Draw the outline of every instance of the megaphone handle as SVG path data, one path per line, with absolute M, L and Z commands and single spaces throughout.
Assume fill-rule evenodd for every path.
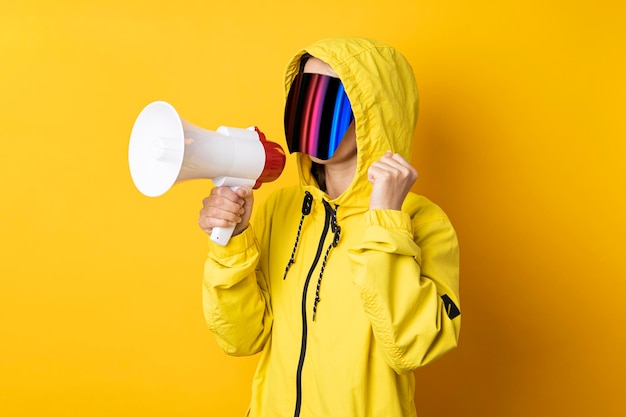
M 217 227 L 213 228 L 210 236 L 210 240 L 221 246 L 226 246 L 231 238 L 235 228 L 235 225 L 229 227 Z M 235 191 L 241 187 L 237 186 L 232 186 L 228 187 L 233 191 Z
M 222 246 L 226 246 L 228 243 L 234 231 L 235 225 L 227 228 L 221 227 L 214 227 L 211 233 L 210 240 Z

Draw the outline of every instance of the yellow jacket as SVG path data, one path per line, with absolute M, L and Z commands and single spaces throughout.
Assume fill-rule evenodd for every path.
M 356 417 L 415 416 L 413 371 L 456 346 L 460 329 L 458 276 L 459 254 L 456 234 L 443 210 L 425 198 L 410 192 L 401 210 L 368 210 L 371 185 L 367 179 L 367 168 L 389 149 L 409 159 L 417 115 L 418 97 L 411 67 L 402 55 L 382 43 L 360 38 L 323 40 L 298 53 L 287 67 L 285 81 L 286 93 L 299 69 L 299 59 L 305 51 L 329 64 L 337 72 L 351 101 L 356 123 L 358 163 L 356 175 L 349 189 L 335 200 L 321 191 L 310 173 L 310 158 L 298 153 L 299 184 L 275 192 L 257 209 L 250 227 L 223 247 L 211 243 L 205 270 L 203 301 L 206 320 L 224 351 L 232 356 L 261 353 L 253 384 L 249 416 Z

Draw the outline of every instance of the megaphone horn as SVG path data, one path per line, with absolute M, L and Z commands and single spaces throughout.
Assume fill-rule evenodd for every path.
M 212 179 L 216 186 L 228 186 L 234 189 L 244 186 L 258 188 L 263 182 L 271 182 L 279 177 L 285 165 L 285 153 L 279 144 L 267 141 L 264 134 L 255 126 L 245 129 L 220 126 L 215 132 L 198 127 L 181 118 L 173 106 L 163 101 L 156 101 L 146 106 L 137 118 L 132 129 L 129 146 L 129 164 L 132 180 L 139 191 L 146 196 L 155 197 L 164 194 L 175 184 L 189 179 Z M 211 240 L 221 245 L 226 245 L 232 235 L 233 228 L 214 228 L 211 234 Z

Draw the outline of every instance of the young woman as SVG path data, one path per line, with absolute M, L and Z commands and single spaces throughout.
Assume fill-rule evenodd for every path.
M 231 355 L 261 354 L 253 385 L 249 416 L 335 416 L 340 417 L 415 416 L 413 371 L 457 346 L 460 327 L 459 292 L 458 286 L 459 254 L 457 236 L 445 213 L 428 199 L 409 192 L 418 174 L 408 162 L 417 118 L 418 95 L 411 67 L 398 51 L 380 42 L 360 37 L 323 40 L 299 52 L 287 67 L 285 79 L 286 92 L 285 127 L 288 149 L 297 156 L 299 183 L 273 193 L 250 221 L 254 197 L 250 189 L 214 188 L 203 203 L 198 225 L 206 232 L 236 224 L 234 235 L 226 247 L 210 243 L 203 288 L 205 319 L 225 352 Z

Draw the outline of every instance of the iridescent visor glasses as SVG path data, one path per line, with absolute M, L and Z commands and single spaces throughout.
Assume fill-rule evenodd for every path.
M 332 157 L 354 118 L 349 100 L 339 78 L 319 74 L 307 73 L 300 73 L 295 78 L 290 89 L 286 103 L 284 120 L 287 145 L 290 153 L 301 152 L 322 160 L 326 160 Z

